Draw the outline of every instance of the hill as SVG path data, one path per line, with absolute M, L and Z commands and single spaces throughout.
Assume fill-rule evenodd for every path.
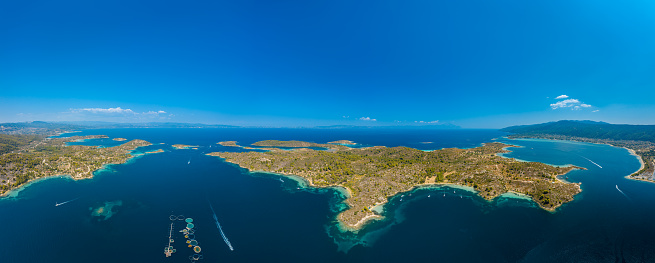
M 500 130 L 503 131 L 523 135 L 540 135 L 545 134 L 598 139 L 623 140 L 644 141 L 655 142 L 655 125 L 639 125 L 611 124 L 603 122 L 563 120 L 561 121 L 544 123 L 540 124 L 515 126 L 507 127 Z

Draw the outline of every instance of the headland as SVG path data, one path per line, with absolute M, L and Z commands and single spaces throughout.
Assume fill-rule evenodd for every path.
M 212 152 L 207 155 L 217 156 L 251 171 L 261 171 L 302 177 L 314 187 L 344 187 L 350 195 L 345 201 L 350 207 L 336 217 L 348 230 L 358 231 L 367 221 L 382 217 L 371 209 L 388 202 L 389 198 L 418 187 L 445 184 L 469 187 L 475 190 L 480 197 L 491 200 L 507 192 L 513 192 L 528 196 L 542 208 L 551 211 L 565 203 L 573 200 L 573 196 L 581 191 L 579 184 L 563 182 L 556 177 L 579 167 L 558 167 L 536 162 L 523 162 L 496 155 L 508 151 L 504 149 L 513 146 L 500 143 L 487 143 L 480 147 L 465 149 L 450 148 L 426 152 L 406 147 L 391 147 L 377 146 L 365 148 L 352 148 L 341 145 L 323 150 L 317 150 L 301 147 L 317 147 L 326 148 L 323 144 L 295 141 L 263 141 L 252 144 L 256 146 L 267 146 L 268 151 L 228 152 Z M 274 147 L 293 147 L 298 148 L 293 150 L 282 150 Z

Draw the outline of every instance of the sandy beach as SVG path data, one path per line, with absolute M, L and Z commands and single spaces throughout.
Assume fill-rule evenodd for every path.
M 634 150 L 627 148 L 623 147 L 623 148 L 628 150 L 629 151 L 631 155 L 633 155 L 638 159 L 640 163 L 640 167 L 638 171 L 637 169 L 637 172 L 640 171 L 645 168 L 645 165 L 642 159 Z

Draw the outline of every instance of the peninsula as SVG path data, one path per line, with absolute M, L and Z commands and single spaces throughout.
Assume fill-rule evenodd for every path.
M 349 194 L 346 202 L 350 207 L 338 215 L 338 219 L 346 228 L 356 231 L 368 220 L 381 217 L 372 208 L 387 202 L 389 198 L 417 187 L 436 184 L 449 184 L 472 187 L 481 197 L 490 200 L 504 193 L 513 192 L 529 196 L 542 208 L 552 211 L 564 203 L 573 200 L 573 196 L 581 191 L 578 184 L 562 182 L 556 177 L 579 167 L 557 167 L 535 162 L 524 162 L 499 156 L 498 154 L 508 152 L 505 148 L 513 146 L 500 143 L 487 143 L 480 147 L 468 149 L 449 148 L 427 152 L 405 147 L 387 147 L 379 146 L 364 148 L 352 148 L 341 145 L 320 144 L 297 141 L 260 141 L 252 145 L 272 147 L 298 147 L 293 150 L 283 150 L 269 147 L 267 152 L 258 151 L 238 152 L 212 152 L 207 155 L 220 157 L 251 171 L 262 171 L 302 177 L 315 187 L 344 187 Z M 329 150 L 316 150 L 300 147 L 321 147 Z
M 118 146 L 110 147 L 103 147 L 76 145 L 68 145 L 69 142 L 98 138 L 107 138 L 103 135 L 96 135 L 92 136 L 76 136 L 64 138 L 48 138 L 33 140 L 17 149 L 11 152 L 0 155 L 0 195 L 4 195 L 10 190 L 18 187 L 31 180 L 49 176 L 69 175 L 74 179 L 92 178 L 93 172 L 108 164 L 120 164 L 125 162 L 133 156 L 129 153 L 138 147 L 152 145 L 148 142 L 143 140 L 133 140 Z

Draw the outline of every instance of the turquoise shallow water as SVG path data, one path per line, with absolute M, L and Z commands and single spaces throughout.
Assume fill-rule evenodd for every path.
M 392 198 L 384 208 L 386 220 L 372 223 L 357 235 L 341 233 L 335 225 L 335 214 L 343 208 L 341 191 L 327 189 L 305 189 L 302 182 L 264 173 L 250 173 L 218 158 L 205 156 L 206 152 L 239 149 L 215 145 L 217 141 L 236 140 L 245 145 L 262 139 L 303 140 L 321 143 L 346 138 L 364 145 L 408 146 L 428 150 L 450 147 L 474 147 L 506 134 L 491 130 L 418 131 L 414 130 L 329 130 L 277 129 L 117 129 L 113 130 L 88 130 L 70 135 L 105 134 L 112 138 L 145 139 L 156 144 L 136 150 L 142 152 L 163 148 L 164 153 L 142 155 L 122 165 L 113 165 L 97 172 L 94 179 L 75 181 L 62 177 L 37 182 L 18 193 L 16 197 L 0 199 L 0 224 L 13 227 L 4 229 L 0 238 L 0 254 L 6 262 L 189 262 L 190 250 L 177 243 L 178 252 L 170 258 L 164 258 L 163 248 L 167 243 L 170 214 L 192 217 L 197 241 L 203 248 L 204 262 L 369 262 L 373 260 L 384 262 L 414 261 L 449 262 L 645 262 L 655 261 L 654 225 L 655 213 L 650 208 L 655 202 L 655 184 L 628 180 L 623 177 L 639 168 L 639 162 L 624 149 L 602 145 L 540 140 L 499 140 L 520 146 L 504 156 L 559 165 L 570 164 L 587 168 L 567 174 L 568 181 L 581 182 L 583 191 L 571 202 L 552 213 L 540 209 L 529 200 L 507 197 L 488 202 L 465 190 L 454 188 L 427 188 L 415 190 L 401 198 Z M 92 209 L 121 200 L 107 220 L 92 216 Z M 208 202 L 213 204 L 218 220 L 235 251 L 229 250 L 215 225 Z M 175 143 L 199 145 L 199 150 L 175 150 L 170 145 Z M 89 140 L 79 144 L 94 145 L 113 145 L 112 140 Z M 60 207 L 54 204 L 76 199 Z

